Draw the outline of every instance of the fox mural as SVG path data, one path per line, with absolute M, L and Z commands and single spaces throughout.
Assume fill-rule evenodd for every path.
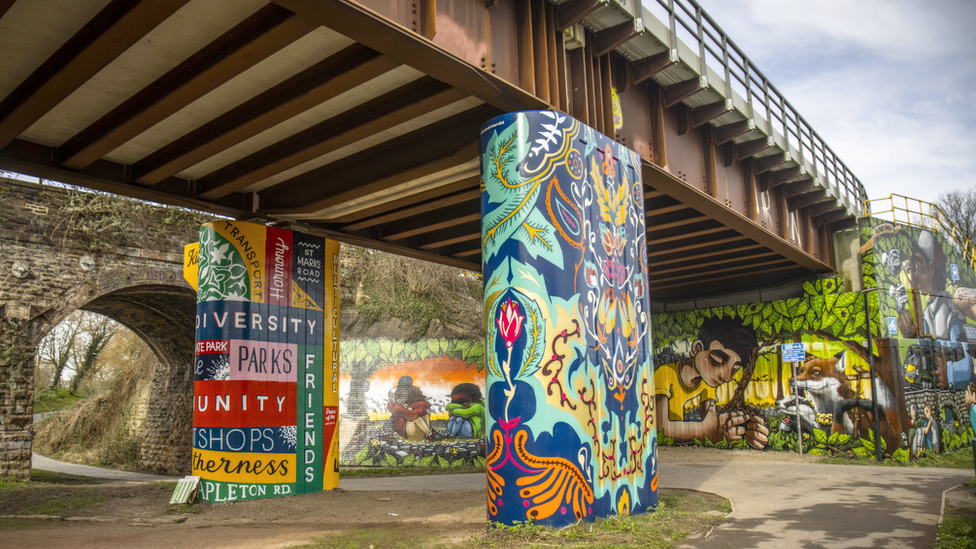
M 845 281 L 833 276 L 803 283 L 803 294 L 787 300 L 658 313 L 652 316 L 655 357 L 654 379 L 661 444 L 694 444 L 708 447 L 809 452 L 813 454 L 844 454 L 874 456 L 878 444 L 884 457 L 904 460 L 964 447 L 973 434 L 976 407 L 976 271 L 939 232 L 863 218 L 859 222 L 863 292 L 845 291 Z M 779 356 L 782 343 L 803 343 L 805 359 L 795 364 L 784 363 Z

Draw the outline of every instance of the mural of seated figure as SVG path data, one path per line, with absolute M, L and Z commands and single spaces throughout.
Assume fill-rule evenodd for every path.
M 389 392 L 389 401 L 386 408 L 392 413 L 390 419 L 394 432 L 407 440 L 424 440 L 431 431 L 430 420 L 430 403 L 419 387 L 413 386 L 413 379 L 409 376 L 401 376 L 398 380 L 396 387 Z
M 451 401 L 445 408 L 449 415 L 447 430 L 448 436 L 459 438 L 481 438 L 484 434 L 485 403 L 480 388 L 474 383 L 460 383 L 452 390 Z

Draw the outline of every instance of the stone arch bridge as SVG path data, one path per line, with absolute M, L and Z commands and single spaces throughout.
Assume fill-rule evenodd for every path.
M 153 215 L 147 218 L 145 212 L 163 213 L 167 210 L 142 205 L 125 220 L 123 234 L 101 241 L 74 227 L 86 212 L 75 203 L 91 199 L 78 191 L 0 179 L 0 294 L 0 476 L 29 477 L 33 433 L 32 404 L 35 349 L 43 336 L 76 308 L 103 314 L 125 325 L 145 340 L 159 360 L 152 387 L 141 458 L 145 465 L 160 472 L 179 473 L 189 469 L 192 416 L 193 353 L 195 293 L 182 277 L 183 243 L 195 240 L 192 223 L 185 229 L 167 227 L 166 233 L 152 230 Z

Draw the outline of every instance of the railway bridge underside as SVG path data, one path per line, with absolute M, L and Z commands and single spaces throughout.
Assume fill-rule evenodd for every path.
M 781 287 L 835 271 L 834 234 L 854 226 L 866 196 L 859 182 L 764 76 L 692 0 L 560 0 L 44 0 L 0 1 L 0 169 L 153 201 L 270 223 L 352 243 L 480 272 L 482 250 L 479 133 L 484 122 L 500 114 L 525 110 L 552 110 L 566 113 L 636 151 L 642 159 L 651 299 L 657 307 Z
M 691 1 L 505 0 L 281 0 L 277 2 L 214 0 L 52 0 L 43 3 L 7 2 L 0 8 L 5 79 L 0 85 L 0 168 L 153 200 L 208 210 L 240 218 L 269 220 L 349 242 L 476 270 L 481 266 L 478 136 L 482 123 L 503 112 L 548 109 L 565 112 L 638 152 L 643 162 L 652 296 L 659 303 L 773 286 L 833 270 L 832 233 L 852 226 L 865 197 L 861 185 L 787 102 L 710 18 Z

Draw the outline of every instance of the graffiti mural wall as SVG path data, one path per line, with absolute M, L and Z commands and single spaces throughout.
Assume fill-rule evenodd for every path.
M 878 287 L 880 316 L 885 336 L 890 338 L 889 360 L 904 387 L 905 416 L 907 423 L 905 434 L 911 458 L 968 446 L 976 418 L 970 409 L 976 402 L 976 273 L 953 244 L 936 231 L 869 218 L 861 219 L 860 236 L 864 282 L 866 287 Z
M 664 444 L 696 444 L 710 447 L 797 451 L 800 443 L 806 453 L 823 454 L 849 451 L 866 457 L 874 454 L 873 419 L 878 416 L 884 452 L 892 454 L 902 448 L 895 381 L 879 367 L 875 378 L 870 375 L 864 294 L 842 291 L 842 281 L 832 278 L 804 283 L 804 297 L 779 301 L 654 314 L 655 362 L 655 386 Z M 799 363 L 782 362 L 780 352 L 782 343 L 804 343 L 804 361 Z M 874 384 L 878 391 L 878 404 L 876 408 L 871 397 Z
M 439 338 L 430 338 L 413 341 L 381 338 L 342 340 L 343 372 L 340 387 L 340 463 L 351 466 L 421 467 L 455 467 L 465 465 L 485 465 L 484 342 L 479 340 Z
M 197 277 L 197 295 L 192 470 L 201 480 L 200 497 L 211 503 L 300 494 L 338 488 L 338 445 L 334 436 L 338 415 L 339 360 L 338 243 L 309 235 L 249 223 L 220 220 L 201 226 Z
M 654 375 L 662 444 L 695 444 L 710 447 L 798 451 L 798 445 L 811 454 L 853 454 L 873 458 L 878 440 L 883 455 L 902 460 L 967 446 L 976 420 L 969 412 L 976 402 L 976 293 L 976 275 L 955 249 L 937 233 L 862 217 L 860 228 L 864 293 L 844 292 L 842 279 L 828 278 L 804 283 L 804 296 L 780 301 L 660 313 L 653 316 L 656 370 Z M 781 359 L 782 343 L 804 343 L 804 360 L 794 365 Z M 869 359 L 874 356 L 874 376 Z
M 551 112 L 529 112 L 503 116 L 488 122 L 482 129 L 482 199 L 486 342 L 488 520 L 509 524 L 529 520 L 558 526 L 605 515 L 644 512 L 657 506 L 656 438 L 650 345 L 649 298 L 646 291 L 646 244 L 640 157 L 571 117 Z

